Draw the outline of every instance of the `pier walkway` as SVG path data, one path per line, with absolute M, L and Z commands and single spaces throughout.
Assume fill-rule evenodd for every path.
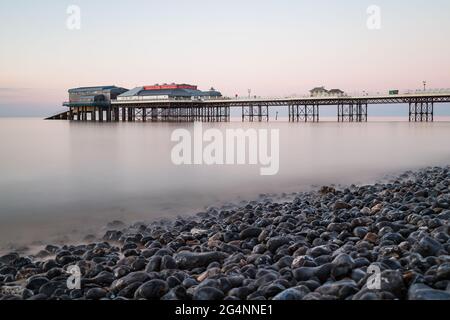
M 70 106 L 68 111 L 47 119 L 62 119 L 82 121 L 98 121 L 102 122 L 123 121 L 129 122 L 140 121 L 146 122 L 159 121 L 188 122 L 192 121 L 215 122 L 230 121 L 230 108 L 237 108 L 241 110 L 242 121 L 270 121 L 270 109 L 276 107 L 284 107 L 288 109 L 289 121 L 294 122 L 318 122 L 320 118 L 320 106 L 337 106 L 337 121 L 342 122 L 366 122 L 368 117 L 368 109 L 370 105 L 403 104 L 409 105 L 409 122 L 432 122 L 434 118 L 434 106 L 438 103 L 450 103 L 450 92 L 436 93 L 422 93 L 362 96 L 321 97 L 267 98 L 230 99 L 224 98 L 201 100 L 172 99 L 168 100 L 140 100 L 124 101 L 112 100 L 110 105 L 106 106 L 102 103 L 85 106 Z

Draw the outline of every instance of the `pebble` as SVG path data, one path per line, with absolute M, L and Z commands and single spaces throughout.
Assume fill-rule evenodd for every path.
M 262 229 L 261 228 L 251 227 L 252 228 L 247 228 L 242 231 L 241 231 L 239 236 L 241 240 L 244 240 L 250 238 L 258 238 L 261 233 L 262 233 Z
M 165 255 L 161 260 L 161 270 L 170 269 L 175 269 L 177 268 L 177 264 L 172 256 L 168 255 Z
M 335 202 L 334 206 L 334 210 L 351 209 L 352 207 L 351 205 L 343 201 L 342 201 L 339 200 Z
M 321 266 L 315 267 L 303 267 L 296 269 L 293 270 L 293 274 L 296 280 L 299 281 L 306 281 L 311 279 L 316 278 L 323 283 L 327 280 L 330 275 L 332 269 L 332 265 L 333 264 L 329 263 Z
M 169 286 L 168 285 L 165 281 L 157 279 L 155 279 L 147 282 L 141 285 L 136 291 L 134 297 L 137 299 L 143 299 L 152 300 L 159 299 L 165 295 L 169 290 Z
M 338 299 L 343 300 L 359 291 L 359 287 L 357 285 L 355 281 L 349 279 L 345 279 L 339 281 L 326 283 L 315 290 L 315 292 L 319 293 L 326 296 L 333 296 Z
M 274 300 L 302 300 L 310 291 L 308 288 L 303 286 L 304 287 L 298 288 L 290 288 L 283 291 L 277 294 L 273 299 Z
M 277 249 L 284 245 L 288 244 L 290 242 L 289 238 L 280 236 L 278 237 L 270 238 L 267 242 L 267 247 L 270 252 L 275 253 Z
M 106 297 L 107 293 L 108 293 L 105 289 L 99 288 L 91 288 L 93 289 L 89 289 L 86 294 L 86 299 L 93 300 L 99 300 L 105 297 Z
M 197 253 L 185 251 L 179 253 L 174 256 L 174 259 L 179 269 L 189 269 L 200 268 L 208 266 L 212 262 L 218 261 L 219 262 L 224 260 L 228 255 L 221 252 L 213 251 L 215 252 L 207 252 Z
M 223 300 L 224 296 L 224 294 L 221 290 L 217 289 L 218 288 L 204 286 L 195 291 L 193 296 L 193 300 L 212 300 L 216 301 L 219 300 Z
M 133 272 L 119 279 L 114 281 L 112 284 L 112 290 L 115 291 L 119 291 L 123 289 L 131 284 L 136 283 L 142 283 L 147 281 L 151 279 L 148 273 L 144 272 Z
M 450 300 L 450 292 L 446 291 L 437 290 L 430 287 L 424 284 L 414 284 L 409 288 L 408 295 L 408 299 L 411 300 Z
M 413 249 L 424 257 L 434 256 L 438 256 L 441 251 L 443 248 L 441 244 L 436 240 L 428 236 L 422 238 L 415 246 Z
M 37 276 L 33 276 L 27 280 L 26 289 L 28 289 L 32 291 L 36 291 L 39 290 L 40 287 L 49 282 L 49 279 L 45 277 Z
M 336 279 L 340 279 L 350 274 L 353 269 L 355 265 L 355 263 L 353 259 L 347 254 L 339 254 L 332 262 L 332 266 L 331 275 Z

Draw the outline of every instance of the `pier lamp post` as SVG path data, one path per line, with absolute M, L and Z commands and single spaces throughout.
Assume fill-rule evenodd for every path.
M 426 86 L 427 82 L 425 81 L 423 81 L 424 93 L 426 90 Z

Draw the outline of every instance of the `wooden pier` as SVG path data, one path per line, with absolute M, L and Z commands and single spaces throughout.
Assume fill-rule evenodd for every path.
M 226 122 L 230 120 L 230 110 L 233 108 L 241 110 L 242 121 L 270 121 L 269 111 L 273 107 L 287 107 L 290 122 L 320 122 L 320 106 L 337 106 L 337 121 L 342 122 L 366 122 L 368 118 L 368 110 L 370 105 L 392 104 L 409 104 L 409 122 L 434 122 L 434 105 L 438 103 L 450 103 L 450 93 L 425 93 L 378 96 L 345 97 L 318 97 L 262 99 L 225 99 L 225 98 L 206 100 L 152 100 L 124 101 L 112 100 L 110 104 L 106 105 L 102 103 L 85 106 L 70 106 L 68 111 L 48 118 L 80 121 L 115 122 L 119 121 L 130 122 L 140 121 L 145 122 L 191 122 L 195 121 L 210 122 Z

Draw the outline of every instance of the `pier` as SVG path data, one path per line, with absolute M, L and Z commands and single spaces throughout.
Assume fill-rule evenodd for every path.
M 367 122 L 369 108 L 378 105 L 385 105 L 404 104 L 409 106 L 408 118 L 410 122 L 434 122 L 434 105 L 440 103 L 450 103 L 450 92 L 431 93 L 427 92 L 381 95 L 343 96 L 276 98 L 223 98 L 219 92 L 213 90 L 205 92 L 199 91 L 196 86 L 171 84 L 160 86 L 141 87 L 129 90 L 112 86 L 103 87 L 70 89 L 71 95 L 78 92 L 97 93 L 85 101 L 81 99 L 63 104 L 70 109 L 47 119 L 56 119 L 78 121 L 117 122 L 192 122 L 196 121 L 207 122 L 225 122 L 230 121 L 230 109 L 237 109 L 241 111 L 241 118 L 243 122 L 261 122 L 270 120 L 270 110 L 274 108 L 287 108 L 289 122 L 320 122 L 320 106 L 336 106 L 337 122 Z M 187 91 L 192 97 L 179 96 L 178 91 Z M 108 92 L 108 96 L 98 95 L 102 90 Z M 140 93 L 151 93 L 146 95 Z M 171 92 L 173 96 L 166 93 Z

